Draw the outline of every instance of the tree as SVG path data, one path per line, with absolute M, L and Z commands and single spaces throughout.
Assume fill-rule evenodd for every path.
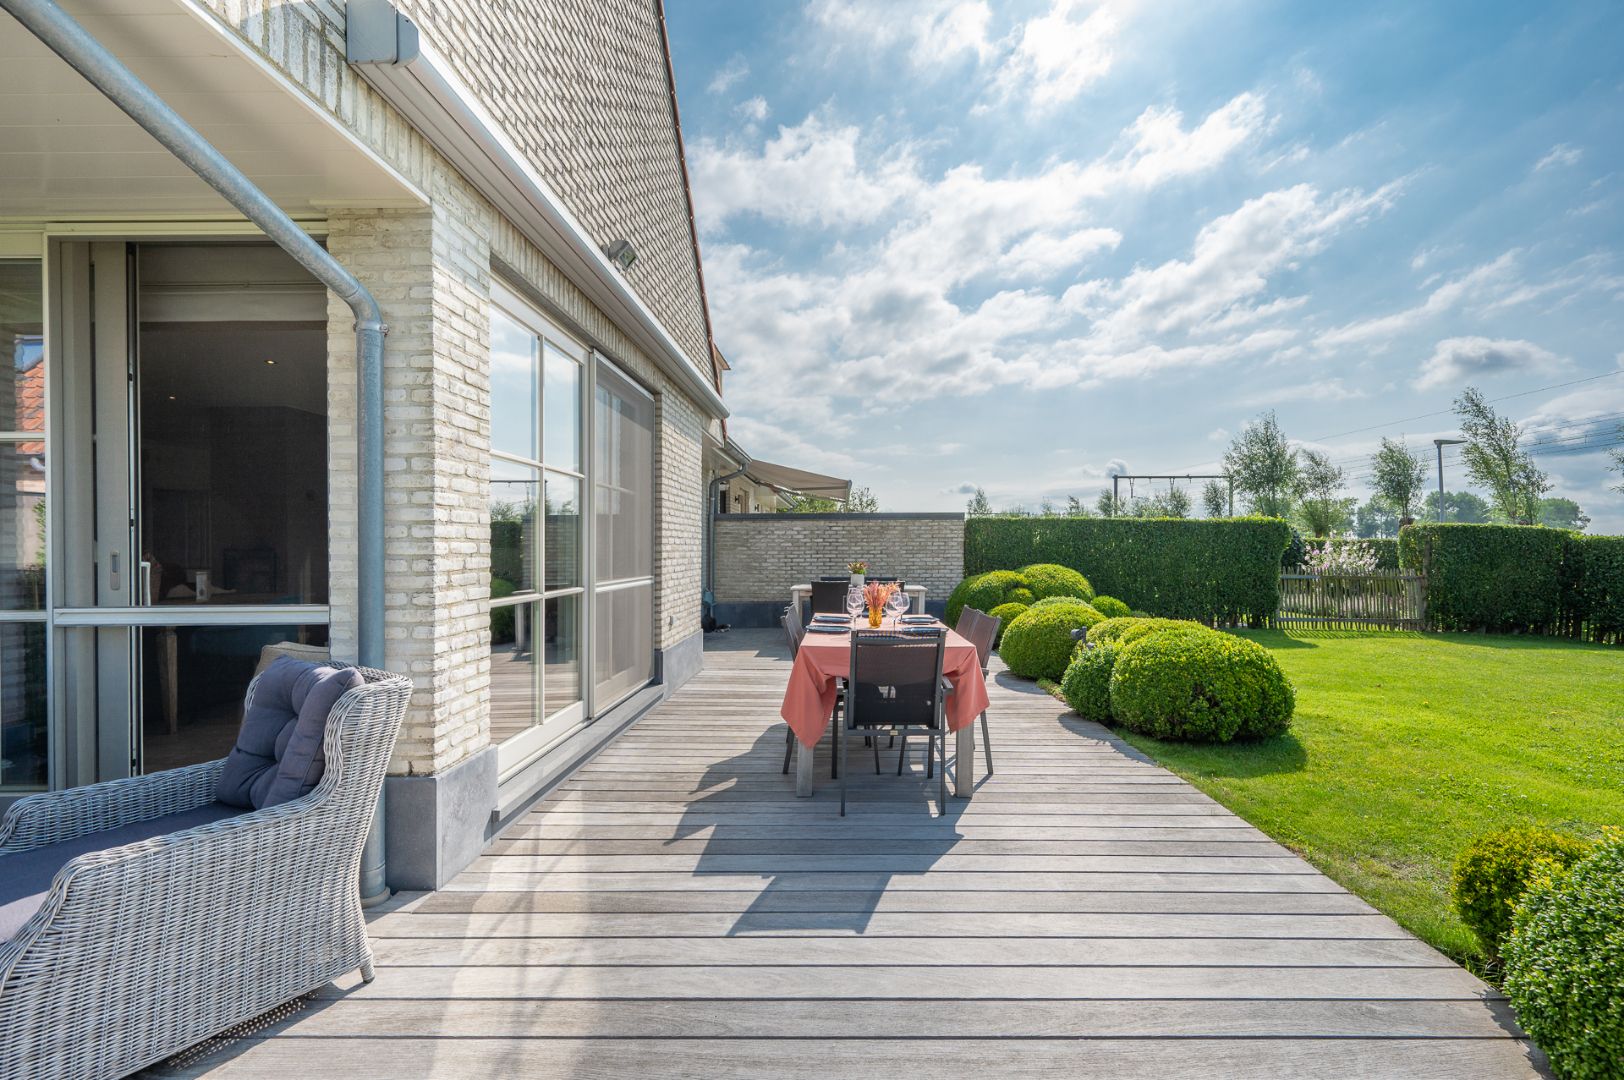
M 1401 520 L 1413 520 L 1424 490 L 1426 475 L 1426 462 L 1410 451 L 1404 441 L 1383 438 L 1372 460 L 1372 479 L 1376 497 L 1383 501 Z
M 1573 499 L 1549 497 L 1541 500 L 1539 512 L 1539 524 L 1550 527 L 1581 531 L 1588 526 L 1590 519 Z
M 1530 454 L 1519 445 L 1524 431 L 1517 423 L 1496 413 L 1476 388 L 1468 387 L 1454 405 L 1466 442 L 1463 448 L 1463 458 L 1468 478 L 1475 484 L 1490 490 L 1494 506 L 1509 523 L 1529 525 L 1538 522 L 1541 496 L 1552 486 L 1547 475 L 1535 465 Z
M 1299 486 L 1302 496 L 1299 514 L 1306 531 L 1312 536 L 1326 537 L 1345 529 L 1350 522 L 1356 500 L 1344 497 L 1345 471 L 1334 464 L 1326 452 L 1310 449 L 1302 452 L 1302 464 L 1299 475 Z
M 828 498 L 804 495 L 799 493 L 787 493 L 790 499 L 790 505 L 786 508 L 781 508 L 778 512 L 797 514 L 826 513 L 837 513 L 843 511 L 843 504 Z
M 875 513 L 879 511 L 879 506 L 877 498 L 868 487 L 856 487 L 851 489 L 848 498 L 845 503 L 844 510 L 849 513 Z
M 1423 505 L 1423 517 L 1429 520 L 1456 523 L 1488 523 L 1490 519 L 1490 508 L 1487 502 L 1472 492 L 1445 492 L 1440 516 L 1439 496 L 1437 492 L 1428 493 Z
M 1607 452 L 1610 459 L 1609 471 L 1621 474 L 1620 481 L 1611 485 L 1611 490 L 1624 495 L 1624 447 L 1615 447 Z M 1617 434 L 1620 439 L 1624 439 L 1624 424 L 1620 424 Z
M 1229 516 L 1229 487 L 1219 480 L 1208 480 L 1202 491 L 1202 500 L 1205 518 L 1220 518 Z
M 1252 513 L 1283 518 L 1288 517 L 1300 486 L 1298 452 L 1290 446 L 1273 412 L 1269 411 L 1245 427 L 1232 443 L 1224 457 L 1225 470 L 1230 474 L 1236 489 L 1242 493 Z
M 1067 497 L 1067 503 L 1063 514 L 1068 517 L 1091 517 L 1094 513 L 1075 495 L 1071 495 Z
M 991 503 L 984 489 L 977 486 L 967 503 L 966 510 L 967 516 L 975 517 L 980 516 L 990 516 L 993 512 Z
M 1129 513 L 1129 509 L 1125 501 L 1117 497 L 1110 488 L 1106 488 L 1101 491 L 1096 503 L 1096 508 L 1099 514 L 1105 517 L 1125 516 Z
M 1354 516 L 1354 532 L 1357 537 L 1364 539 L 1396 536 L 1399 526 L 1399 518 L 1385 502 L 1373 497 L 1357 507 Z
M 1168 492 L 1154 495 L 1140 503 L 1135 509 L 1135 516 L 1146 517 L 1188 518 L 1191 507 L 1191 500 L 1186 492 L 1178 488 L 1170 488 Z
M 1045 496 L 1041 498 L 1038 510 L 1039 515 L 1045 517 L 1051 517 L 1058 516 L 1058 512 L 1056 506 L 1049 497 Z
M 1031 513 L 1024 504 L 1012 504 L 1002 511 L 1002 516 L 1015 517 L 1030 517 Z

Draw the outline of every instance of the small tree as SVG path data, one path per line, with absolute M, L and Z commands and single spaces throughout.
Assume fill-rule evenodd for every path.
M 1170 488 L 1168 492 L 1154 495 L 1136 507 L 1136 516 L 1147 517 L 1188 518 L 1191 507 L 1191 500 L 1186 492 L 1178 488 Z
M 1237 490 L 1243 494 L 1251 511 L 1265 516 L 1288 517 L 1300 486 L 1298 452 L 1290 446 L 1273 412 L 1269 411 L 1247 425 L 1232 443 L 1224 457 L 1225 471 L 1229 473 Z
M 1107 488 L 1101 491 L 1096 503 L 1096 508 L 1099 514 L 1105 517 L 1113 517 L 1126 515 L 1129 511 L 1126 501 L 1118 498 L 1111 489 Z
M 1038 509 L 1038 516 L 1051 517 L 1058 516 L 1058 512 L 1056 506 L 1049 497 L 1045 496 L 1041 498 Z
M 1490 508 L 1488 503 L 1473 492 L 1445 492 L 1441 508 L 1438 492 L 1430 492 L 1423 503 L 1423 516 L 1429 520 L 1471 524 L 1490 522 Z
M 1616 472 L 1621 475 L 1621 480 L 1611 485 L 1611 490 L 1620 494 L 1624 494 L 1624 447 L 1615 447 L 1607 452 L 1610 459 L 1609 471 Z M 1624 424 L 1620 424 L 1617 433 L 1620 439 L 1624 439 Z
M 1094 513 L 1075 495 L 1068 496 L 1064 514 L 1068 517 L 1091 517 Z
M 1356 500 L 1342 496 L 1345 480 L 1345 471 L 1334 464 L 1325 452 L 1311 449 L 1302 452 L 1303 462 L 1299 476 L 1302 498 L 1299 513 L 1306 531 L 1316 537 L 1327 537 L 1343 529 L 1349 520 Z
M 1227 485 L 1217 480 L 1209 480 L 1202 489 L 1202 499 L 1204 514 L 1207 518 L 1221 518 L 1229 515 L 1229 490 Z
M 837 513 L 843 511 L 844 505 L 834 500 L 818 496 L 812 496 L 796 493 L 789 493 L 790 505 L 786 508 L 780 508 L 779 512 L 799 514 L 824 513 Z
M 1355 535 L 1362 539 L 1396 536 L 1399 526 L 1399 518 L 1386 503 L 1373 497 L 1357 507 L 1354 517 L 1355 521 L 1354 528 Z
M 1549 497 L 1541 500 L 1539 512 L 1539 524 L 1550 527 L 1582 531 L 1588 526 L 1590 519 L 1573 499 Z
M 1404 441 L 1384 438 L 1372 460 L 1372 478 L 1376 496 L 1383 502 L 1402 520 L 1413 520 L 1424 490 L 1426 474 L 1425 462 L 1410 451 Z
M 990 516 L 993 512 L 991 502 L 983 488 L 977 486 L 974 491 L 966 506 L 967 516 L 975 517 L 982 516 Z
M 1490 490 L 1495 507 L 1509 523 L 1530 525 L 1538 522 L 1541 497 L 1552 487 L 1548 476 L 1534 464 L 1531 455 L 1519 445 L 1524 429 L 1512 420 L 1499 416 L 1476 388 L 1469 387 L 1454 405 L 1466 442 L 1463 448 L 1463 458 L 1469 480 Z
M 879 506 L 877 498 L 868 487 L 857 487 L 851 489 L 844 508 L 847 513 L 875 513 L 879 511 Z

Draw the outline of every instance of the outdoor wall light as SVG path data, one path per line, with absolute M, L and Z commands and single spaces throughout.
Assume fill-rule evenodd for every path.
M 605 255 L 623 272 L 628 271 L 633 265 L 637 258 L 637 252 L 630 242 L 624 239 L 618 239 L 604 248 Z

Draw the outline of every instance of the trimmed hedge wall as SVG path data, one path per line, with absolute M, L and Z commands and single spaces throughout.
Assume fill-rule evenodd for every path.
M 1280 562 L 1291 537 L 1289 526 L 1280 519 L 1255 517 L 1214 520 L 1034 517 L 974 517 L 966 520 L 965 567 L 966 575 L 1035 563 L 1058 563 L 1085 573 L 1097 591 L 1123 600 L 1132 608 L 1164 616 L 1230 623 L 1263 621 L 1278 610 Z
M 1579 637 L 1602 642 L 1624 641 L 1624 537 L 1596 536 L 1537 526 L 1432 523 L 1409 526 L 1400 532 L 1400 553 L 1403 566 L 1426 574 L 1429 625 L 1438 630 L 1528 632 Z

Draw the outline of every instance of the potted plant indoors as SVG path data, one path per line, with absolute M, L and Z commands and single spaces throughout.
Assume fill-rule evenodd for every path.
M 855 560 L 848 563 L 848 570 L 850 574 L 850 585 L 861 588 L 865 583 L 865 577 L 869 565 L 864 560 Z

